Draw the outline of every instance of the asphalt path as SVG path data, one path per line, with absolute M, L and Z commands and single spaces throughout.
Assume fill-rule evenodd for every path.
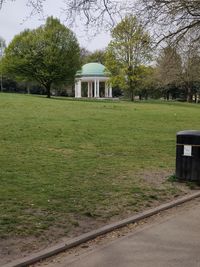
M 39 266 L 54 267 L 159 267 L 200 267 L 200 202 L 198 202 L 188 208 L 176 212 L 171 216 L 167 216 L 161 220 L 149 224 L 135 232 L 130 233 L 107 244 L 93 249 L 79 255 L 79 254 L 63 256 L 56 260 L 42 264 Z

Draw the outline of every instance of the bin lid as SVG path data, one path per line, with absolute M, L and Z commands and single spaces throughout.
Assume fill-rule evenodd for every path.
M 183 135 L 186 136 L 184 135 L 189 136 L 200 136 L 200 131 L 196 130 L 184 130 L 186 131 L 181 131 L 177 132 L 177 135 Z
M 187 130 L 185 131 L 181 131 L 177 133 L 177 144 L 192 145 L 196 145 L 200 146 L 200 131 L 196 130 Z

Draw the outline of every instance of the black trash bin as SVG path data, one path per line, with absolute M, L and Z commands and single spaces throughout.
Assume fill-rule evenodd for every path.
M 177 133 L 177 138 L 176 159 L 176 176 L 178 179 L 192 181 L 196 181 L 200 182 L 200 131 L 192 130 L 188 130 L 186 131 L 182 131 Z

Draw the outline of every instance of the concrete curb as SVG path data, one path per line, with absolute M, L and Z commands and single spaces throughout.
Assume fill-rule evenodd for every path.
M 67 243 L 61 243 L 57 245 L 50 248 L 48 248 L 37 253 L 35 253 L 22 259 L 17 260 L 4 265 L 1 267 L 23 267 L 28 266 L 35 263 L 39 261 L 55 255 L 68 249 L 79 245 L 83 243 L 93 239 L 99 236 L 107 233 L 127 225 L 127 224 L 134 223 L 163 211 L 184 203 L 193 199 L 200 197 L 200 191 L 196 191 L 198 192 L 183 197 L 168 203 L 159 206 L 133 216 L 115 223 L 110 224 L 96 230 L 91 231 L 85 234 L 83 234 L 77 237 L 67 241 Z

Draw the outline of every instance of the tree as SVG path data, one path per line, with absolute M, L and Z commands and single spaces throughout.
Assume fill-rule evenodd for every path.
M 105 64 L 105 50 L 101 49 L 103 50 L 95 50 L 94 52 L 90 52 L 85 58 L 85 63 L 96 62 L 98 62 L 102 64 Z
M 155 76 L 155 68 L 151 66 L 141 66 L 142 69 L 140 78 L 140 82 L 137 87 L 137 93 L 141 101 L 144 98 L 146 101 L 150 95 L 152 97 L 154 98 L 155 97 L 157 92 Z
M 83 46 L 80 50 L 80 61 L 81 65 L 83 65 L 87 63 L 87 58 L 90 54 L 91 52 L 84 47 Z
M 162 49 L 159 56 L 158 55 L 157 61 L 155 75 L 157 81 L 160 88 L 163 88 L 163 92 L 164 92 L 167 99 L 169 99 L 169 96 L 171 92 L 174 88 L 176 88 L 181 85 L 182 79 L 183 74 L 182 61 L 181 57 L 177 50 L 177 48 L 170 45 L 168 45 L 168 46 Z
M 176 47 L 175 47 L 168 45 L 168 46 L 162 49 L 160 54 L 157 60 L 157 74 L 160 81 L 162 81 L 162 84 L 165 85 L 179 83 L 182 75 L 182 62 L 181 57 L 178 52 Z
M 6 47 L 6 43 L 4 39 L 0 36 L 0 58 L 2 58 L 4 54 L 4 51 Z
M 159 43 L 164 40 L 170 39 L 173 41 L 178 42 L 184 38 L 187 38 L 188 36 L 192 36 L 194 42 L 199 42 L 200 38 L 200 1 L 194 0 L 144 0 L 140 1 L 138 0 L 138 4 L 140 4 L 140 13 L 147 22 L 151 24 L 155 25 L 155 30 L 159 36 L 158 41 Z
M 146 63 L 150 60 L 151 44 L 150 38 L 148 32 L 146 32 L 144 28 L 138 21 L 135 16 L 127 16 L 111 31 L 112 40 L 108 46 L 106 57 L 106 65 L 111 72 L 112 76 L 111 80 L 114 85 L 119 85 L 121 88 L 126 89 L 130 92 L 132 102 L 134 99 L 135 91 L 143 75 L 144 69 L 142 65 Z
M 3 89 L 3 72 L 2 68 L 3 68 L 2 64 L 3 54 L 4 56 L 4 51 L 6 47 L 6 43 L 4 39 L 0 36 L 0 91 L 4 90 Z
M 200 38 L 200 4 L 199 0 L 120 0 L 65 0 L 66 6 L 67 6 L 66 10 L 71 16 L 74 19 L 77 14 L 82 15 L 86 18 L 86 24 L 94 25 L 99 27 L 102 23 L 106 27 L 109 25 L 113 26 L 119 18 L 131 13 L 139 17 L 144 21 L 150 24 L 152 30 L 152 25 L 154 25 L 155 32 L 158 38 L 159 43 L 164 40 L 170 38 L 177 42 L 188 35 L 193 35 L 193 41 L 198 42 Z
M 62 9 L 64 13 L 65 11 L 66 18 L 70 23 L 75 21 L 78 16 L 80 22 L 81 17 L 81 23 L 84 23 L 86 25 L 90 24 L 90 27 L 94 26 L 98 30 L 104 25 L 108 26 L 114 25 L 116 18 L 122 15 L 122 9 L 125 5 L 125 0 L 121 3 L 117 0 L 62 0 Z M 38 13 L 40 14 L 44 12 L 43 8 L 46 0 L 26 0 L 25 2 L 31 9 L 31 15 Z M 5 2 L 12 1 L 16 0 L 0 0 L 0 11 Z
M 160 88 L 163 88 L 163 92 L 165 92 L 168 99 L 169 94 L 174 95 L 179 91 L 182 96 L 189 102 L 193 101 L 193 96 L 198 93 L 197 91 L 199 87 L 200 79 L 200 48 L 198 44 L 194 45 L 192 41 L 188 40 L 183 42 L 179 48 L 177 47 L 168 46 L 162 49 L 160 54 L 157 60 L 156 71 L 156 79 Z
M 106 53 L 104 49 L 98 50 L 96 50 L 92 52 L 88 50 L 85 48 L 81 48 L 81 63 L 82 65 L 93 62 L 98 62 L 104 65 L 105 63 L 105 55 Z
M 75 73 L 80 66 L 79 59 L 80 61 L 80 51 L 78 42 L 73 32 L 61 24 L 59 20 L 49 16 L 45 25 L 41 26 L 35 30 L 26 30 L 15 37 L 8 47 L 5 51 L 5 56 L 3 60 L 3 69 L 9 76 L 22 81 L 36 81 L 46 89 L 47 97 L 50 97 L 52 84 L 58 85 L 59 84 L 68 83 L 73 81 Z
M 183 64 L 183 68 L 182 83 L 183 88 L 185 88 L 186 92 L 187 101 L 192 103 L 193 97 L 196 93 L 197 95 L 197 88 L 199 88 L 200 78 L 200 48 L 198 44 L 195 45 L 190 43 L 191 44 L 187 45 L 185 49 L 182 49 Z

